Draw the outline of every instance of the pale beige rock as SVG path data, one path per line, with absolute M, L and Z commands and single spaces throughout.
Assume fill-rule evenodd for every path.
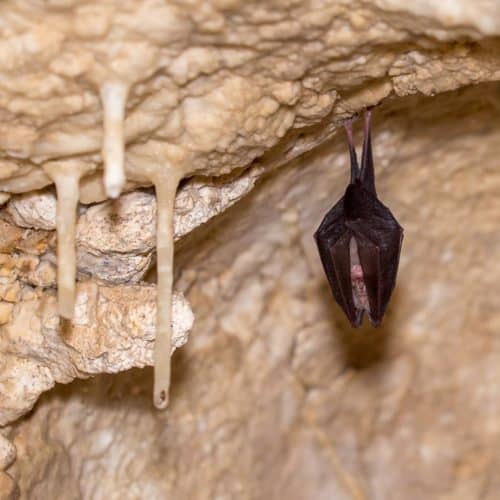
M 0 219 L 0 252 L 7 254 L 14 250 L 21 240 L 23 235 L 23 231 L 19 228 Z
M 53 387 L 56 382 L 67 383 L 77 377 L 83 378 L 100 373 L 112 373 L 126 370 L 134 366 L 144 367 L 153 363 L 153 350 L 155 327 L 155 286 L 146 284 L 120 287 L 107 287 L 88 282 L 78 286 L 74 321 L 72 325 L 58 317 L 55 294 L 38 290 L 30 293 L 29 288 L 20 301 L 15 304 L 0 302 L 0 350 L 3 354 L 0 369 L 0 426 L 13 421 L 32 407 L 41 393 Z M 175 294 L 173 302 L 173 334 L 172 351 L 185 344 L 194 320 L 190 307 L 181 294 Z M 7 308 L 4 316 L 2 312 L 4 304 Z
M 31 415 L 5 433 L 16 442 L 19 458 L 10 471 L 26 498 L 67 498 L 69 492 L 83 498 L 275 499 L 279 498 L 496 499 L 498 495 L 498 357 L 495 333 L 500 322 L 496 314 L 498 205 L 498 85 L 500 74 L 498 2 L 491 0 L 443 2 L 386 0 L 358 1 L 336 0 L 165 2 L 161 0 L 116 2 L 6 0 L 0 5 L 0 205 L 14 192 L 0 221 L 0 293 L 9 317 L 0 334 L 0 416 L 4 424 L 25 414 L 44 390 L 75 378 L 151 364 L 155 288 L 142 282 L 154 252 L 154 200 L 150 193 L 130 191 L 151 186 L 151 166 L 204 176 L 184 183 L 176 198 L 176 236 L 185 235 L 248 194 L 262 173 L 271 174 L 260 190 L 216 221 L 193 233 L 181 243 L 176 256 L 179 288 L 188 294 L 198 317 L 196 331 L 174 366 L 173 401 L 168 416 L 151 412 L 149 375 L 136 372 L 61 388 L 47 395 Z M 380 195 L 407 228 L 399 284 L 382 330 L 353 332 L 331 301 L 311 237 L 322 216 L 340 194 L 347 178 L 345 144 L 339 139 L 274 175 L 272 170 L 329 140 L 342 120 L 378 102 L 374 136 Z M 30 191 L 53 188 L 44 169 L 48 161 L 79 161 L 88 173 L 80 182 L 81 203 L 105 201 L 102 155 L 112 166 L 106 193 L 127 192 L 118 202 L 80 208 L 82 239 L 77 249 L 80 280 L 89 275 L 102 281 L 80 284 L 75 328 L 61 331 L 56 313 L 54 236 L 46 190 L 38 197 Z M 174 314 L 174 329 L 188 330 L 193 318 L 188 309 Z M 124 89 L 118 106 L 108 105 L 110 86 Z M 16 485 L 3 473 L 0 491 L 11 498 Z M 436 94 L 483 83 L 475 90 Z M 437 97 L 415 100 L 414 93 Z M 122 154 L 127 181 L 121 179 Z
M 21 287 L 19 281 L 16 281 L 12 283 L 0 284 L 0 295 L 1 299 L 5 301 L 14 303 L 20 301 Z
M 111 284 L 131 283 L 140 281 L 151 267 L 156 239 L 156 199 L 152 192 L 139 191 L 125 194 L 115 201 L 104 202 L 87 207 L 80 204 L 80 215 L 76 226 L 77 270 L 82 277 L 92 277 Z M 255 167 L 224 183 L 195 178 L 188 182 L 180 189 L 176 199 L 175 236 L 176 240 L 189 233 L 195 228 L 216 216 L 234 204 L 251 190 L 262 171 L 261 167 Z M 20 227 L 47 230 L 55 230 L 56 206 L 55 193 L 51 190 L 16 196 L 9 202 L 4 212 L 6 218 Z M 45 247 L 45 251 L 41 252 L 40 241 L 27 243 L 27 239 L 36 237 L 32 234 L 23 233 L 23 250 L 32 253 L 36 244 L 40 259 L 31 258 L 30 272 L 25 279 L 37 286 L 54 286 L 56 282 L 56 253 L 53 245 Z M 18 229 L 11 226 L 5 226 L 5 237 L 11 243 L 13 236 L 6 237 Z M 7 242 L 2 245 L 7 248 Z
M 10 470 L 26 496 L 51 497 L 59 490 L 80 491 L 83 498 L 114 496 L 207 500 L 213 498 L 275 499 L 334 498 L 412 499 L 431 498 L 495 500 L 497 493 L 496 467 L 500 460 L 496 444 L 500 431 L 498 404 L 499 350 L 495 340 L 499 318 L 494 292 L 499 272 L 491 263 L 496 259 L 500 179 L 497 166 L 500 120 L 491 103 L 498 88 L 496 84 L 425 99 L 405 98 L 376 110 L 373 136 L 379 195 L 406 228 L 398 285 L 383 325 L 378 331 L 366 326 L 353 332 L 338 307 L 333 303 L 314 248 L 312 234 L 325 212 L 342 193 L 348 177 L 348 157 L 343 136 L 277 173 L 221 220 L 197 247 L 178 260 L 188 297 L 197 316 L 193 334 L 174 364 L 173 397 L 168 416 L 150 409 L 150 374 L 137 371 L 57 390 L 44 397 L 36 412 L 16 426 L 15 442 L 20 456 Z M 45 470 L 42 483 L 32 472 Z
M 16 450 L 12 443 L 7 440 L 3 435 L 0 435 L 0 470 L 4 470 L 13 463 L 16 457 Z
M 421 16 L 434 19 L 445 26 L 455 26 L 459 25 L 469 33 L 479 32 L 485 35 L 497 35 L 500 31 L 500 16 L 494 14 L 498 6 L 497 0 L 480 0 L 472 4 L 466 0 L 458 0 L 451 2 L 436 2 L 428 0 L 418 0 L 414 2 L 403 4 L 397 0 L 374 0 L 374 3 L 384 10 L 393 10 L 399 12 L 403 10 L 410 12 L 417 16 Z M 446 33 L 441 31 L 441 36 L 445 37 Z
M 24 115 L 24 122 L 2 126 L 0 144 L 7 154 L 6 167 L 13 173 L 0 183 L 0 189 L 15 192 L 34 190 L 50 182 L 37 165 L 47 159 L 80 156 L 99 162 L 103 137 L 101 91 L 109 83 L 124 85 L 129 89 L 124 118 L 125 168 L 131 177 L 136 176 L 137 163 L 132 168 L 127 159 L 129 150 L 143 157 L 156 149 L 156 139 L 165 140 L 183 150 L 189 169 L 218 174 L 245 166 L 283 138 L 293 146 L 295 138 L 292 132 L 322 122 L 336 103 L 331 121 L 363 106 L 377 103 L 383 95 L 394 91 L 400 95 L 417 92 L 436 93 L 470 83 L 498 79 L 496 42 L 475 44 L 479 39 L 500 34 L 497 2 L 485 0 L 472 7 L 465 0 L 438 4 L 422 0 L 402 7 L 396 0 L 379 0 L 368 3 L 328 0 L 319 4 L 310 1 L 280 2 L 245 7 L 239 3 L 204 2 L 195 16 L 190 2 L 174 6 L 155 1 L 145 3 L 130 0 L 124 10 L 117 1 L 108 5 L 72 3 L 60 11 L 55 7 L 26 1 L 20 8 L 14 0 L 2 3 L 3 30 L 0 102 L 8 116 Z M 372 90 L 379 85 L 387 88 L 382 94 Z M 372 52 L 365 50 L 369 43 L 377 49 Z M 227 14 L 238 10 L 236 18 Z
M 16 483 L 14 481 L 9 475 L 2 472 L 0 472 L 0 500 L 14 500 L 19 498 L 19 490 Z
M 11 199 L 6 208 L 6 212 L 17 226 L 25 228 L 35 228 L 50 231 L 56 229 L 56 199 L 55 194 L 52 190 L 43 192 L 32 192 L 15 197 Z
M 0 301 L 0 325 L 3 325 L 7 323 L 11 320 L 12 316 L 13 306 L 11 303 L 7 302 Z

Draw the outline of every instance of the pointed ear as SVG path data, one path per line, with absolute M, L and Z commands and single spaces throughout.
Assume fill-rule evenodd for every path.
M 371 110 L 366 110 L 365 114 L 364 135 L 363 149 L 362 154 L 360 179 L 363 185 L 366 189 L 376 195 L 373 158 L 371 143 Z
M 346 131 L 348 142 L 350 156 L 351 170 L 351 176 L 350 183 L 353 184 L 355 180 L 360 177 L 360 172 L 353 140 L 352 123 L 352 118 L 344 123 L 344 127 Z

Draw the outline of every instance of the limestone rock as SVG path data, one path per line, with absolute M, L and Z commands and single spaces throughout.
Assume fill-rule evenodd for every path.
M 156 242 L 156 200 L 152 192 L 138 191 L 125 194 L 117 200 L 98 203 L 90 206 L 80 205 L 76 233 L 78 273 L 85 277 L 92 277 L 111 284 L 139 282 L 150 269 Z M 175 238 L 180 238 L 230 207 L 251 190 L 263 169 L 256 167 L 224 183 L 194 179 L 184 185 L 176 199 Z M 16 237 L 17 249 L 33 254 L 36 235 L 45 240 L 52 235 L 41 232 L 20 232 L 18 227 L 52 232 L 56 226 L 56 194 L 51 190 L 15 196 L 8 203 L 3 213 L 4 217 L 13 224 L 8 224 L 0 219 L 3 230 L 2 237 L 6 240 L 3 251 L 7 253 L 15 247 L 10 242 Z M 30 282 L 40 286 L 51 286 L 56 284 L 56 273 L 54 265 L 56 261 L 55 249 L 53 244 L 46 247 L 44 252 L 36 251 L 41 259 L 31 266 L 37 269 L 36 275 L 30 275 Z M 40 248 L 40 240 L 35 244 Z
M 499 186 L 497 165 L 500 121 L 490 102 L 498 90 L 494 84 L 431 98 L 403 98 L 377 110 L 373 139 L 379 196 L 399 217 L 406 231 L 399 280 L 387 317 L 379 331 L 367 325 L 354 332 L 332 299 L 311 236 L 324 213 L 341 194 L 348 176 L 348 159 L 344 137 L 280 170 L 224 217 L 185 262 L 179 261 L 183 271 L 179 284 L 184 286 L 197 318 L 191 338 L 175 361 L 172 405 L 168 415 L 154 413 L 149 404 L 150 374 L 137 371 L 61 389 L 43 397 L 37 411 L 18 425 L 14 439 L 19 457 L 9 472 L 18 480 L 21 490 L 35 496 L 53 496 L 57 487 L 69 491 L 78 488 L 84 498 L 109 495 L 189 498 L 206 500 L 216 495 L 228 498 L 409 498 L 496 498 L 495 467 L 499 459 L 495 443 L 500 431 L 497 390 L 499 352 L 495 342 L 495 325 L 499 322 L 494 295 L 482 291 L 495 289 L 498 272 L 490 264 L 495 259 Z M 45 470 L 43 483 L 33 477 L 32 457 L 39 458 L 35 470 Z M 485 425 L 476 425 L 479 414 Z
M 146 284 L 120 287 L 107 287 L 87 282 L 81 284 L 78 291 L 74 321 L 70 324 L 58 317 L 56 300 L 53 294 L 40 291 L 32 291 L 29 286 L 24 288 L 22 296 L 16 304 L 0 302 L 0 306 L 8 304 L 7 317 L 0 316 L 0 349 L 3 354 L 0 369 L 0 425 L 6 425 L 31 409 L 41 393 L 53 387 L 55 383 L 67 383 L 77 377 L 82 378 L 101 373 L 113 373 L 129 369 L 134 366 L 144 367 L 153 363 L 153 356 L 155 305 L 155 286 Z M 182 295 L 176 293 L 173 304 L 173 350 L 185 344 L 194 319 L 191 309 Z
M 124 2 L 5 0 L 0 7 L 0 422 L 18 454 L 0 439 L 0 496 L 7 498 L 74 498 L 282 499 L 496 499 L 499 437 L 497 271 L 499 121 L 500 19 L 496 0 L 442 2 L 386 0 L 278 0 L 270 2 L 128 0 Z M 343 120 L 376 104 L 374 140 L 379 197 L 395 212 L 406 230 L 398 285 L 382 329 L 352 331 L 331 300 L 311 236 L 325 212 L 339 198 L 349 174 L 345 144 L 337 129 Z M 197 319 L 190 340 L 174 358 L 172 402 L 167 415 L 150 409 L 150 372 L 134 370 L 112 376 L 104 375 L 153 364 L 155 288 L 150 270 L 155 257 L 156 202 L 151 186 L 176 176 L 182 177 L 175 202 L 176 268 L 166 273 L 190 302 Z M 54 164 L 73 179 L 71 201 L 79 204 L 76 237 L 77 299 L 73 327 L 60 321 L 56 307 L 56 257 Z M 185 343 L 194 318 L 182 294 L 174 298 L 174 348 Z M 55 385 L 93 376 L 94 380 Z M 58 183 L 58 201 L 66 194 Z

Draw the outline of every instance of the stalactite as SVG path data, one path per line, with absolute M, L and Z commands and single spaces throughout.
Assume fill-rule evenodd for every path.
M 128 86 L 120 82 L 107 82 L 102 85 L 100 93 L 103 107 L 104 130 L 103 139 L 102 154 L 104 165 L 104 184 L 107 196 L 111 198 L 117 198 L 120 194 L 125 183 L 124 160 L 124 124 L 125 108 L 128 91 Z
M 157 409 L 165 409 L 169 403 L 169 392 L 171 375 L 172 333 L 172 312 L 174 241 L 174 208 L 177 189 L 180 181 L 187 175 L 193 172 L 193 162 L 187 159 L 184 151 L 171 145 L 158 144 L 153 148 L 148 148 L 147 154 L 138 154 L 140 147 L 128 152 L 127 159 L 127 168 L 128 178 L 137 182 L 150 182 L 155 186 L 157 202 L 156 226 L 157 239 L 156 243 L 157 251 L 157 310 L 154 358 L 154 385 L 153 402 Z
M 156 325 L 154 381 L 154 394 L 153 398 L 155 406 L 159 409 L 163 409 L 167 407 L 169 400 L 169 392 L 171 373 L 171 368 L 172 306 L 173 269 L 174 245 L 174 209 L 175 197 L 180 178 L 177 171 L 169 173 L 165 171 L 153 177 L 157 200 L 157 316 Z
M 76 250 L 75 246 L 77 207 L 79 196 L 79 181 L 86 169 L 72 161 L 66 162 L 51 162 L 44 165 L 44 170 L 54 181 L 57 193 L 57 215 L 56 219 L 58 268 L 57 274 L 58 292 L 58 307 L 60 316 L 69 319 L 73 319 L 75 298 L 76 266 Z

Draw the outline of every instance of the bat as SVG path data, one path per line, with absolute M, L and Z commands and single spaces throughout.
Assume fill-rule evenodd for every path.
M 352 132 L 352 119 L 345 123 L 345 127 L 347 134 L 351 167 L 351 178 L 344 195 L 325 216 L 314 236 L 317 244 L 321 260 L 334 297 L 346 315 L 353 327 L 360 327 L 365 311 L 373 326 L 380 326 L 396 281 L 398 267 L 403 236 L 403 230 L 389 209 L 378 200 L 375 185 L 374 168 L 371 144 L 371 111 L 366 111 L 365 116 L 364 135 L 361 168 L 359 168 Z

